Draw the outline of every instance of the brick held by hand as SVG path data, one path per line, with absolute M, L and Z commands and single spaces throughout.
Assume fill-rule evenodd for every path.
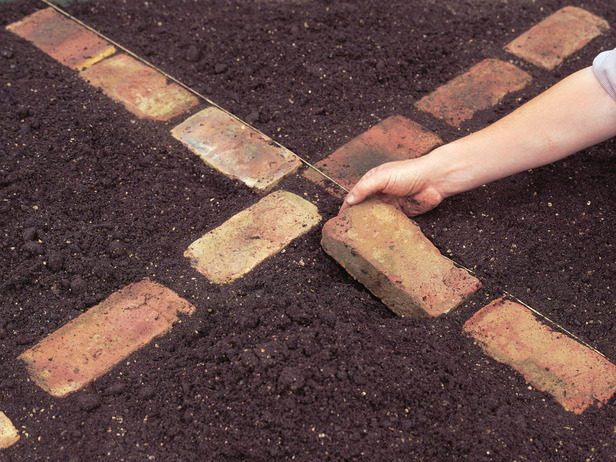
M 465 270 L 458 267 L 441 253 L 423 234 L 417 224 L 396 208 L 377 199 L 372 199 L 347 209 L 324 225 L 321 244 L 325 251 L 338 261 L 350 274 L 367 288 L 393 311 L 402 316 L 436 317 L 457 307 L 470 297 L 481 285 L 480 281 Z

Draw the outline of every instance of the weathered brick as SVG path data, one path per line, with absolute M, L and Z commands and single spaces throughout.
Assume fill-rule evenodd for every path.
M 193 266 L 210 280 L 218 284 L 230 282 L 244 275 L 267 258 L 279 252 L 294 239 L 306 233 L 314 226 L 318 224 L 321 218 L 315 206 L 297 195 L 284 191 L 276 191 L 263 198 L 257 203 L 234 216 L 217 228 L 209 232 L 190 245 L 184 255 L 192 261 Z
M 464 331 L 472 336 L 481 346 L 486 353 L 495 359 L 512 367 L 523 375 L 527 381 L 539 389 L 550 393 L 564 408 L 577 414 L 581 413 L 588 407 L 596 403 L 600 406 L 606 403 L 616 390 L 616 366 L 599 354 L 564 334 L 555 331 L 538 320 L 529 309 L 518 303 L 502 299 L 498 299 L 480 310 L 464 325 Z
M 150 342 L 153 338 L 165 334 L 178 319 L 178 314 L 192 314 L 195 307 L 166 287 L 146 279 L 138 283 L 132 284 L 111 295 L 105 300 L 48 336 L 39 343 L 18 357 L 24 361 L 32 379 L 42 388 L 53 396 L 63 397 L 85 386 L 108 371 L 132 353 Z
M 0 449 L 4 449 L 9 447 L 15 443 L 20 439 L 19 433 L 10 420 L 4 413 L 0 411 Z
M 185 89 L 174 83 L 168 83 L 164 75 L 135 59 L 125 54 L 119 54 L 94 65 L 80 73 L 81 77 L 93 85 L 102 89 L 105 94 L 116 101 L 121 103 L 131 112 L 140 118 L 145 118 L 154 120 L 167 121 L 193 107 L 198 104 L 197 98 Z
M 393 311 L 400 315 L 435 317 L 456 308 L 480 287 L 480 282 L 466 271 L 455 266 L 452 261 L 442 256 L 438 250 L 423 234 L 417 224 L 393 206 L 376 199 L 372 199 L 347 209 L 324 225 L 321 243 L 325 251 L 333 257 L 354 277 L 378 297 Z
M 538 66 L 550 70 L 562 62 L 565 58 L 579 50 L 591 40 L 609 29 L 609 24 L 604 20 L 583 9 L 571 6 L 567 6 L 557 11 L 505 46 L 505 50 Z
M 274 144 L 271 139 L 259 133 L 217 108 L 210 107 L 190 117 L 172 130 L 172 135 L 200 157 L 205 163 L 231 178 L 238 179 L 250 187 L 265 191 L 270 190 L 285 176 L 296 171 L 302 163 L 291 151 Z
M 442 143 L 438 136 L 421 125 L 401 116 L 391 116 L 355 138 L 324 159 L 314 165 L 349 191 L 365 173 L 374 167 L 387 162 L 419 157 Z M 303 175 L 312 181 L 319 184 L 338 197 L 342 197 L 341 191 L 332 187 L 332 183 L 313 169 L 308 169 Z
M 115 53 L 115 47 L 100 38 L 94 33 L 57 12 L 50 7 L 34 13 L 20 21 L 7 26 L 8 30 L 31 42 L 37 47 L 59 62 L 76 70 L 81 70 Z
M 526 86 L 531 80 L 531 76 L 512 64 L 494 59 L 487 59 L 472 67 L 469 71 L 455 78 L 424 97 L 415 104 L 417 108 L 444 120 L 455 127 L 460 127 L 462 123 L 472 118 L 477 111 L 493 107 L 508 93 L 520 90 Z

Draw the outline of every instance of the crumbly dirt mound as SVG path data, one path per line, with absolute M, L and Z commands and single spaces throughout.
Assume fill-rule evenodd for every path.
M 417 221 L 442 252 L 475 272 L 485 287 L 457 312 L 434 320 L 398 319 L 320 250 L 320 230 L 314 230 L 240 280 L 225 287 L 207 283 L 181 255 L 192 241 L 259 199 L 253 191 L 211 170 L 169 135 L 170 124 L 139 120 L 50 57 L 2 28 L 0 32 L 0 282 L 0 407 L 22 433 L 21 441 L 0 455 L 0 460 L 277 460 L 345 460 L 543 459 L 605 460 L 615 452 L 616 411 L 612 403 L 575 417 L 547 395 L 531 388 L 511 369 L 486 357 L 461 331 L 462 324 L 481 306 L 507 292 L 530 304 L 616 361 L 613 282 L 616 271 L 616 253 L 610 234 L 615 225 L 614 141 L 609 141 L 559 163 L 516 176 L 451 199 Z M 545 72 L 506 54 L 501 47 L 520 33 L 566 4 L 580 5 L 616 26 L 612 0 L 487 2 L 478 0 L 331 3 L 323 1 L 91 1 L 72 4 L 68 11 L 254 125 L 306 159 L 315 162 L 386 117 L 397 113 L 423 124 L 447 141 L 481 128 L 576 69 L 589 65 L 597 52 L 614 46 L 614 32 L 597 39 L 554 71 Z M 196 305 L 197 312 L 83 391 L 61 400 L 52 398 L 29 381 L 17 355 L 120 288 L 147 276 L 165 285 Z M 510 60 L 533 76 L 533 83 L 492 110 L 481 113 L 458 130 L 415 110 L 413 102 L 487 56 Z M 291 177 L 280 185 L 316 203 L 325 219 L 337 214 L 339 201 L 301 177 Z M 0 4 L 0 26 L 18 20 L 45 4 L 29 1 Z

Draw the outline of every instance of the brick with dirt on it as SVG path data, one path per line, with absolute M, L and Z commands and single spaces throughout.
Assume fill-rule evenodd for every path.
M 125 54 L 118 54 L 94 65 L 80 72 L 80 76 L 90 84 L 101 89 L 107 96 L 124 105 L 126 109 L 138 117 L 148 119 L 160 121 L 167 121 L 187 111 L 199 103 L 197 98 L 191 93 L 176 83 L 168 83 L 167 78 L 160 72 Z
M 18 358 L 24 362 L 32 380 L 44 390 L 56 397 L 63 397 L 84 387 L 113 368 L 117 364 L 131 354 L 149 343 L 153 338 L 164 335 L 181 316 L 194 313 L 194 306 L 163 285 L 153 282 L 146 278 L 140 282 L 131 284 L 112 294 L 106 299 L 48 336 L 33 347 L 21 354 Z
M 501 298 L 492 302 L 478 311 L 464 326 L 464 332 L 473 337 L 487 354 L 498 361 L 512 367 L 523 375 L 528 382 L 538 389 L 549 393 L 567 410 L 579 414 L 592 405 L 605 405 L 616 391 L 616 366 L 602 355 L 565 334 L 557 331 L 540 321 L 530 309 L 517 302 Z
M 402 316 L 435 317 L 453 310 L 470 297 L 482 284 L 467 271 L 458 267 L 441 253 L 424 235 L 417 224 L 398 209 L 377 199 L 371 199 L 360 204 L 348 208 L 324 225 L 321 244 L 325 251 L 340 263 L 350 274 L 367 288 L 393 311 Z
M 486 59 L 472 67 L 465 73 L 456 77 L 444 85 L 438 88 L 415 103 L 417 108 L 447 122 L 454 127 L 461 127 L 462 123 L 472 118 L 478 111 L 492 108 L 498 104 L 507 94 L 521 90 L 531 81 L 531 76 L 512 64 L 495 59 Z
M 19 21 L 7 26 L 8 30 L 31 42 L 37 47 L 59 62 L 76 70 L 82 70 L 94 64 L 115 53 L 115 47 L 91 31 L 73 21 L 49 7 L 38 11 Z
M 0 411 L 0 449 L 5 449 L 11 446 L 17 442 L 20 438 L 19 432 L 15 427 L 11 421 L 4 413 Z
M 391 116 L 354 138 L 331 154 L 315 164 L 317 168 L 349 191 L 367 171 L 384 163 L 394 161 L 405 160 L 418 157 L 432 150 L 442 142 L 438 136 L 421 125 L 402 116 Z M 304 173 L 305 177 L 320 185 L 333 194 L 341 198 L 344 197 L 340 189 L 333 187 L 332 182 L 314 169 L 308 168 Z
M 505 46 L 505 50 L 535 65 L 551 71 L 566 58 L 581 49 L 593 39 L 609 30 L 610 26 L 605 20 L 581 8 L 567 5 L 540 22 Z
M 190 117 L 172 130 L 172 135 L 203 160 L 206 164 L 231 178 L 241 181 L 249 187 L 265 192 L 269 191 L 284 177 L 295 172 L 303 164 L 293 153 L 234 117 L 217 108 L 209 107 Z
M 292 193 L 285 191 L 275 191 L 262 199 L 254 205 L 240 212 L 218 227 L 210 231 L 190 245 L 184 255 L 191 260 L 193 266 L 211 281 L 218 284 L 229 283 L 243 276 L 265 260 L 281 251 L 294 239 L 306 233 L 319 223 L 321 218 L 315 205 Z

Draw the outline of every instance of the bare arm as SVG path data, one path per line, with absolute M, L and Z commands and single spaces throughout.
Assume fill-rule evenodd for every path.
M 347 197 L 343 208 L 361 202 L 368 196 L 379 193 L 411 216 L 425 212 L 435 207 L 445 198 L 521 171 L 553 162 L 616 135 L 616 102 L 601 85 L 589 67 L 575 73 L 487 128 L 438 148 L 422 158 L 384 164 L 370 171 L 356 184 Z

